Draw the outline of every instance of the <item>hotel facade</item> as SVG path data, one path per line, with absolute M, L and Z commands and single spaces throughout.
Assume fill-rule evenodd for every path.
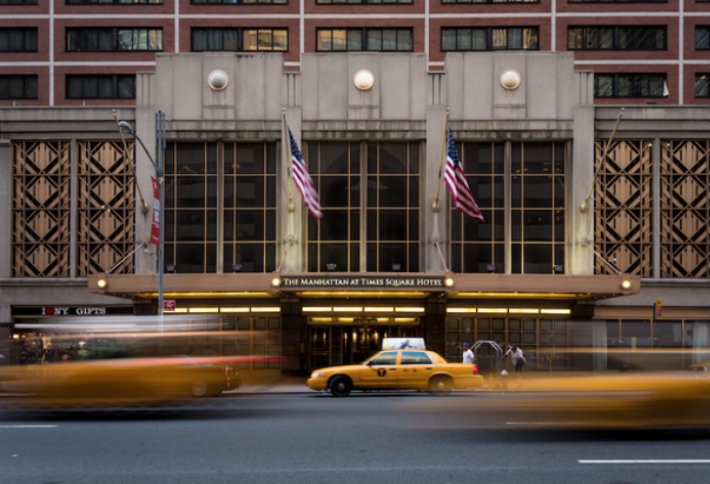
M 683 368 L 710 355 L 710 3 L 701 1 L 596 2 L 586 1 L 465 2 L 448 0 L 375 2 L 293 1 L 236 2 L 210 1 L 0 0 L 0 289 L 0 332 L 6 361 L 22 361 L 22 345 L 39 334 L 43 321 L 82 318 L 98 324 L 115 316 L 162 312 L 219 320 L 220 331 L 253 333 L 242 354 L 283 354 L 283 362 L 261 364 L 276 371 L 306 371 L 324 365 L 360 361 L 390 337 L 420 337 L 453 362 L 459 358 L 462 343 L 486 340 L 521 345 L 536 369 L 614 368 L 613 350 L 638 354 L 624 363 L 646 365 L 647 350 L 670 350 L 672 367 Z M 483 222 L 454 211 L 443 177 L 449 129 Z M 322 218 L 310 216 L 293 182 L 289 130 L 302 153 L 320 200 Z M 602 349 L 589 358 L 574 356 L 569 347 Z

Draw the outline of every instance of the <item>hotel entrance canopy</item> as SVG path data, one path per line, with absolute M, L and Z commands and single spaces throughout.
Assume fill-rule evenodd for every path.
M 640 278 L 626 274 L 610 275 L 509 274 L 479 274 L 319 273 L 286 274 L 272 273 L 186 274 L 165 274 L 164 286 L 165 296 L 174 299 L 206 299 L 264 298 L 277 299 L 288 293 L 303 298 L 353 297 L 374 298 L 424 298 L 434 294 L 451 299 L 496 299 L 596 300 L 640 293 Z M 134 299 L 155 299 L 158 295 L 158 276 L 133 274 L 92 274 L 88 279 L 89 292 Z

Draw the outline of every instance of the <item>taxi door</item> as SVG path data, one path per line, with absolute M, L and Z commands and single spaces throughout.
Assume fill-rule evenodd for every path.
M 363 369 L 361 373 L 361 384 L 363 388 L 381 389 L 386 388 L 398 388 L 398 377 L 399 371 L 397 363 L 397 351 L 383 351 L 372 358 Z
M 401 388 L 408 389 L 419 389 L 426 388 L 433 371 L 433 364 L 430 357 L 426 352 L 413 350 L 404 350 L 401 355 L 401 361 L 399 379 L 399 384 Z

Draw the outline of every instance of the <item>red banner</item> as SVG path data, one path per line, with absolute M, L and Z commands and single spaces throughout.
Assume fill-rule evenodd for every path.
M 151 229 L 150 242 L 156 246 L 160 244 L 161 217 L 160 194 L 160 184 L 155 177 L 151 177 L 154 196 L 153 210 L 152 225 Z

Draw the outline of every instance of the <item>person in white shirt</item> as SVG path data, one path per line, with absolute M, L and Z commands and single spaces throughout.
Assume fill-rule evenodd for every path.
M 475 357 L 473 351 L 472 351 L 469 343 L 465 342 L 463 345 L 464 349 L 462 356 L 462 363 L 467 364 L 473 364 L 475 361 Z
M 526 362 L 522 349 L 516 345 L 512 345 L 505 353 L 504 358 L 510 356 L 511 361 L 514 367 L 514 371 L 517 373 L 521 372 L 523 367 Z

